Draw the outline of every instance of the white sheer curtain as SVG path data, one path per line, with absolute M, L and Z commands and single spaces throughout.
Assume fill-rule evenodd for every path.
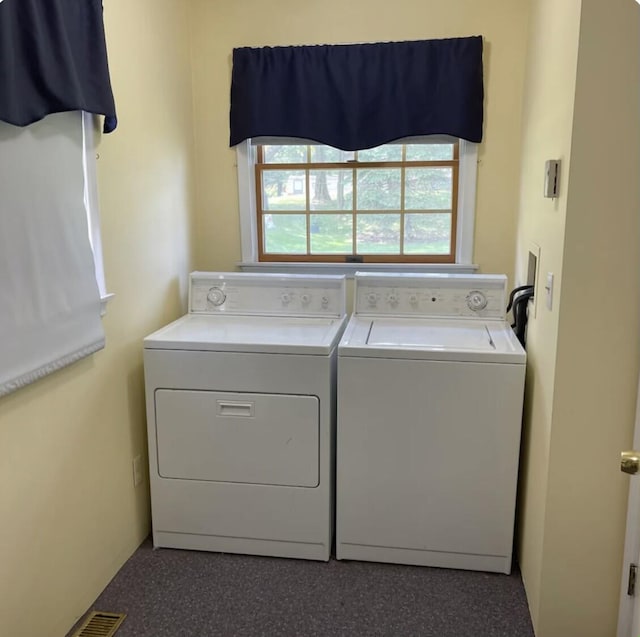
M 82 113 L 68 112 L 51 115 L 23 129 L 0 121 L 0 397 L 105 347 L 100 314 L 100 297 L 95 275 L 84 197 Z

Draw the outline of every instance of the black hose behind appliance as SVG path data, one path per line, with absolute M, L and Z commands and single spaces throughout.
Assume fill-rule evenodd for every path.
M 506 312 L 512 311 L 513 319 L 511 326 L 514 329 L 516 336 L 524 348 L 526 341 L 526 329 L 528 318 L 528 301 L 534 297 L 534 285 L 524 285 L 515 288 L 510 294 Z

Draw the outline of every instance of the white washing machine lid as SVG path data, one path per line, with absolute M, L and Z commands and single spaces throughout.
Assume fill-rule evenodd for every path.
M 346 317 L 336 318 L 312 317 L 270 316 L 206 315 L 188 314 L 148 336 L 143 340 L 145 349 L 183 350 L 196 351 L 223 351 L 261 353 L 275 353 L 321 355 L 328 355 L 337 344 L 344 328 Z
M 422 318 L 367 317 L 360 315 L 351 318 L 339 346 L 339 356 L 461 361 L 470 362 L 494 362 L 524 364 L 526 357 L 525 351 L 517 340 L 511 328 L 505 321 L 494 320 Z

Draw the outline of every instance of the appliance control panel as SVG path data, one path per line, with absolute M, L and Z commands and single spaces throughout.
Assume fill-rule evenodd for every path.
M 355 273 L 354 301 L 356 314 L 381 315 L 393 315 L 405 317 L 444 317 L 505 319 L 507 277 L 502 275 L 419 274 Z
M 189 297 L 189 312 L 203 314 L 273 315 L 294 316 L 341 317 L 346 313 L 346 283 L 344 275 L 292 275 L 215 272 L 194 272 L 190 274 Z

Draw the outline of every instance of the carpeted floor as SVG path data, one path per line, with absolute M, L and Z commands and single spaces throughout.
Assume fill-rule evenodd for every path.
M 359 562 L 320 562 L 164 549 L 154 550 L 147 540 L 128 561 L 95 602 L 94 610 L 127 613 L 127 617 L 115 637 L 303 637 L 307 636 L 464 637 L 534 637 L 519 572 L 509 576 L 476 572 Z

